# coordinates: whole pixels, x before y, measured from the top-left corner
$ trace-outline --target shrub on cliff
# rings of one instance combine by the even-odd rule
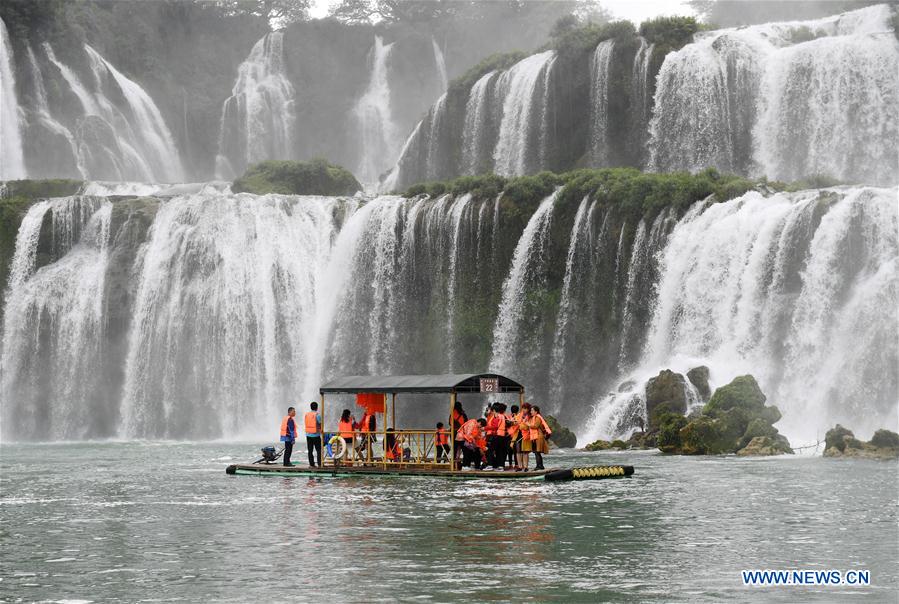
[[[275,160],[264,161],[250,166],[244,174],[232,184],[232,189],[235,193],[246,192],[260,195],[273,193],[278,194],[313,195],[352,195],[363,188],[349,171],[342,167],[331,164],[325,160],[317,158],[307,162]]]

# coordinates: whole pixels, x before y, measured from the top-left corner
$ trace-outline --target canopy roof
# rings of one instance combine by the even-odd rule
[[[474,393],[485,392],[481,387],[481,379],[497,379],[499,393],[523,391],[523,386],[511,379],[494,373],[479,374],[380,376],[346,376],[333,379],[320,388],[320,393],[357,393],[366,392],[389,393],[411,392],[422,393],[439,393],[462,392]]]

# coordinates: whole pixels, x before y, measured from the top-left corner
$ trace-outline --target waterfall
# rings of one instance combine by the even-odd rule
[[[591,56],[590,114],[590,143],[591,165],[600,167],[609,165],[608,114],[610,87],[610,68],[615,42],[614,38],[599,43]]]
[[[644,38],[640,37],[640,45],[634,59],[632,67],[630,95],[631,103],[631,129],[633,140],[632,157],[637,165],[643,165],[646,149],[647,131],[651,115],[652,103],[652,97],[650,93],[650,63],[655,48],[655,44],[648,44]]]
[[[356,103],[352,111],[358,130],[357,138],[360,155],[355,173],[363,183],[376,183],[379,175],[387,169],[396,158],[397,137],[396,126],[393,120],[390,98],[391,93],[388,78],[388,62],[393,44],[384,44],[381,36],[376,36],[374,45],[369,53],[370,75],[366,90]]]
[[[433,49],[436,67],[441,79],[441,90],[445,91],[448,86],[448,79],[446,66],[443,53],[435,38],[432,36],[431,40]]]
[[[492,357],[489,368],[500,373],[519,375],[533,368],[539,349],[528,345],[529,335],[533,336],[534,323],[540,320],[533,315],[540,314],[540,294],[545,286],[547,253],[549,242],[549,228],[551,223],[554,204],[558,190],[542,202],[530,219],[514,251],[511,268],[502,288],[502,296],[493,333]]]
[[[42,202],[31,207],[23,222],[17,240],[17,249],[5,302],[2,354],[0,358],[0,399],[13,403],[3,405],[3,425],[16,425],[17,434],[39,435],[44,439],[79,439],[88,436],[97,400],[105,386],[102,379],[106,360],[103,355],[104,310],[102,301],[109,258],[108,250],[111,203],[94,199],[73,197]],[[52,214],[53,253],[60,256],[59,261],[35,271],[36,253],[41,226],[48,211]]]
[[[497,71],[491,71],[480,78],[471,88],[466,105],[463,132],[462,161],[464,174],[473,175],[487,172],[492,159],[485,156],[490,152],[488,135],[489,123],[491,115],[490,100],[491,85],[497,75]]]
[[[427,116],[426,133],[427,149],[426,149],[424,174],[426,179],[432,180],[440,177],[444,160],[441,147],[442,138],[441,132],[446,126],[446,112],[447,94],[443,93]]]
[[[34,98],[37,105],[32,109],[37,116],[38,123],[45,127],[51,133],[64,138],[68,144],[71,157],[81,177],[85,179],[90,178],[81,156],[78,143],[70,130],[54,118],[50,110],[42,73],[32,48],[28,46],[27,51],[30,71],[34,87]]]
[[[549,91],[547,79],[555,61],[555,51],[546,51],[525,58],[500,76],[497,85],[497,90],[503,99],[502,114],[497,142],[494,152],[495,172],[504,175],[520,175],[528,173],[535,163],[529,151],[536,151],[539,160],[542,156],[545,140],[545,113]]]
[[[815,21],[770,24],[708,32],[680,50],[667,55],[658,76],[650,134],[651,168],[658,170],[698,170],[712,165],[723,170],[787,180],[823,173],[839,179],[873,182],[894,182],[895,167],[899,161],[895,142],[899,137],[899,46],[889,26],[890,8],[885,4]]]
[[[295,91],[287,77],[284,65],[283,32],[268,33],[254,45],[248,57],[238,68],[238,75],[232,90],[232,94],[223,104],[220,123],[219,150],[216,159],[216,174],[218,178],[231,179],[240,175],[249,164],[269,159],[289,159],[293,156],[295,121]]]
[[[82,114],[71,129],[62,126],[46,109],[43,123],[68,139],[65,130],[74,135],[77,146],[75,158],[80,174],[112,180],[179,181],[183,176],[179,155],[169,131],[157,107],[142,88],[120,72],[89,45],[83,46],[87,55],[93,81],[93,89],[89,88],[73,69],[58,59],[49,43],[45,42],[42,46],[48,59],[57,69],[70,90],[78,100]],[[125,104],[120,108],[111,98],[121,98]],[[36,84],[39,104],[43,84]],[[42,82],[39,69],[35,75],[36,82]]]
[[[0,18],[0,180],[8,180],[24,178],[26,174],[22,144],[22,137],[20,121],[20,111],[16,93],[15,72],[12,49],[5,23]]]
[[[785,417],[778,426],[792,438],[812,442],[837,422],[848,423],[862,432],[896,425],[898,335],[895,321],[899,219],[893,190],[868,188],[846,188],[830,192],[810,191],[764,197],[754,192],[722,204],[697,203],[674,228],[660,259],[660,279],[646,347],[628,388],[598,405],[589,436],[622,434],[629,426],[621,422],[635,403],[641,405],[646,380],[665,367],[682,373],[703,363],[711,368],[712,387],[723,385],[739,374],[751,373],[757,378],[770,403],[778,406]]]
[[[91,47],[85,44],[85,49],[90,59],[98,90],[105,90],[106,77],[111,77],[124,98],[127,109],[124,113],[132,144],[144,160],[150,163],[152,179],[170,182],[184,180],[179,155],[172,136],[162,117],[161,113],[147,93],[137,84],[123,75],[118,70]],[[105,106],[108,102],[102,93],[97,96],[101,106]]]

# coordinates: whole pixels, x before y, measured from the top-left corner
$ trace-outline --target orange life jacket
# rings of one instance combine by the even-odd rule
[[[498,418],[498,414],[494,412],[491,412],[490,416],[487,418],[486,431],[487,436],[496,435],[499,421]]]
[[[481,431],[477,419],[470,419],[460,428],[456,436],[456,440],[463,440],[469,442],[474,442],[476,438],[480,436]]]
[[[530,428],[530,440],[534,441],[537,440],[542,436],[546,437],[552,434],[552,432],[549,428],[542,415],[538,414],[536,416],[531,418],[529,422]]]
[[[518,425],[517,416],[513,416],[509,413],[506,417],[512,423],[508,428],[508,433],[512,440],[516,439],[520,429]]]
[[[288,429],[288,421],[291,419],[290,416],[285,416],[282,421],[280,433],[280,437],[285,437],[289,436]],[[296,422],[293,423],[296,429]]]
[[[448,444],[448,436],[445,428],[440,428],[436,430],[435,440],[435,444],[439,446],[442,445]]]
[[[502,437],[507,436],[507,425],[506,427],[507,418],[504,414],[496,413],[497,422],[497,426],[496,431],[497,436]]]
[[[319,431],[316,411],[309,411],[304,416],[304,420],[305,430],[306,434],[317,434]]]
[[[454,409],[452,415],[453,429],[457,430],[461,428],[462,422],[463,413],[459,412],[458,410]]]
[[[394,460],[402,460],[403,454],[400,445],[398,437],[394,437],[392,446],[386,446],[385,454],[387,459]]]
[[[350,439],[354,437],[353,424],[352,420],[344,422],[345,421],[339,421],[338,428],[340,436],[346,439]]]
[[[528,421],[524,416],[524,412],[520,412],[515,419],[521,432],[522,438],[524,440],[529,440],[529,436],[530,432],[529,430]]]

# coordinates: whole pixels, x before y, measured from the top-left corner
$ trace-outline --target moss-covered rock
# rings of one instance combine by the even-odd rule
[[[703,413],[714,417],[719,413],[734,408],[739,408],[754,416],[763,412],[766,399],[754,377],[750,375],[744,375],[736,378],[728,384],[717,389],[703,409]]]
[[[687,417],[673,413],[666,413],[659,417],[659,429],[657,439],[657,445],[660,450],[667,453],[680,453],[682,446],[681,431],[688,423]]]
[[[599,439],[586,445],[585,450],[590,451],[598,451],[605,450],[611,448],[611,443],[608,441]]]
[[[569,429],[561,425],[555,417],[548,415],[545,418],[552,432],[551,438],[551,442],[561,448],[575,448],[577,444],[577,436]]]
[[[645,393],[646,408],[651,430],[657,429],[659,425],[659,420],[662,415],[673,413],[682,415],[686,413],[687,404],[685,390],[685,377],[670,370],[663,370],[658,375],[647,382]]]
[[[856,438],[851,430],[837,424],[834,428],[828,431],[825,436],[825,457],[844,457],[886,460],[899,458],[899,434],[885,429],[877,430],[871,440],[867,442],[863,442]]]
[[[615,439],[610,443],[610,447],[613,448],[623,450],[628,448],[628,444],[625,442],[619,439]]]
[[[784,436],[780,435],[772,436],[758,436],[751,439],[746,446],[737,451],[737,455],[742,456],[766,456],[786,454],[792,454],[793,452]]]
[[[314,159],[306,162],[273,160],[265,161],[250,166],[244,174],[232,184],[232,191],[237,193],[246,192],[260,195],[273,193],[277,194],[312,195],[352,195],[363,188],[356,178],[345,168],[331,164],[323,159]]]
[[[39,199],[58,197],[65,197],[77,194],[85,184],[82,180],[60,179],[40,179],[38,180],[22,180],[6,181],[0,185],[1,199],[23,198],[35,201]]]
[[[689,381],[695,388],[703,401],[708,401],[711,394],[709,382],[710,372],[708,366],[700,366],[692,369],[687,372],[686,376]]]

